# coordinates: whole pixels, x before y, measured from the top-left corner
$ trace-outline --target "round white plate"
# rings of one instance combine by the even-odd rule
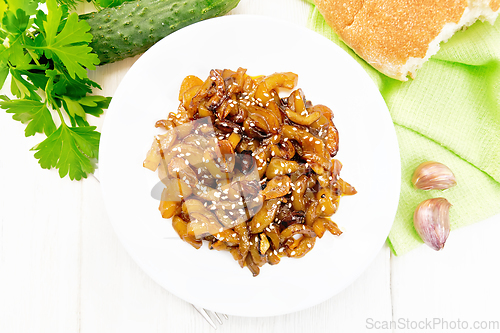
[[[238,316],[270,316],[294,312],[317,304],[335,295],[355,280],[376,256],[390,231],[398,203],[400,186],[400,159],[396,135],[388,110],[375,85],[361,67],[350,56],[329,40],[307,29],[285,22],[263,17],[238,15],[212,19],[189,26],[163,39],[146,52],[129,70],[117,90],[106,115],[100,146],[100,175],[106,207],[115,230],[126,249],[141,268],[159,284],[182,299],[214,311]],[[142,167],[142,163],[157,131],[154,126],[156,120],[163,119],[178,106],[178,92],[182,79],[191,73],[205,80],[211,69],[235,69],[245,67],[249,75],[267,75],[275,72],[292,71],[299,75],[298,85],[313,104],[327,104],[335,113],[334,121],[340,134],[340,149],[337,158],[344,164],[341,177],[355,186],[359,194],[341,199],[339,211],[332,217],[345,233],[338,238],[328,233],[316,242],[314,249],[301,259],[283,258],[279,265],[264,265],[258,277],[253,277],[248,268],[241,269],[228,252],[209,251],[206,244],[198,251],[178,238],[169,221],[162,219],[158,210],[159,201],[151,197],[151,189],[158,181],[156,174]]]

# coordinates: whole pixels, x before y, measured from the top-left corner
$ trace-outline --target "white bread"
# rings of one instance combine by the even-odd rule
[[[457,31],[472,24],[478,19],[489,22],[493,24],[498,15],[500,7],[500,0],[314,0],[316,6],[327,22],[343,41],[361,57],[376,69],[388,76],[405,82],[409,74],[413,79],[418,69],[433,55],[438,52],[441,42],[446,41]]]

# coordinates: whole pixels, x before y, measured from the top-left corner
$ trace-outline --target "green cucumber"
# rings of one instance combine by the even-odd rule
[[[117,61],[143,53],[155,43],[164,37],[186,26],[202,20],[224,15],[236,6],[240,0],[139,0],[126,2],[116,7],[106,8],[101,11],[80,15],[91,27],[89,32],[94,36],[90,45],[98,56],[100,61],[100,65]]]

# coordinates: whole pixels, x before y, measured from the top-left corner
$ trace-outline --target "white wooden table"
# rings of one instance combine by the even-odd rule
[[[91,177],[81,182],[60,179],[56,171],[41,170],[29,149],[39,141],[39,137],[24,138],[24,127],[2,111],[0,119],[0,333],[48,333],[209,332],[213,330],[191,305],[167,292],[150,279],[130,258],[114,234],[103,205],[99,183]],[[307,310],[279,317],[257,318],[232,317],[219,328],[219,332],[345,332],[380,331],[389,332],[418,331],[440,331],[446,327],[458,329],[479,324],[491,328],[477,331],[500,331],[500,271],[499,267],[500,243],[500,215],[472,226],[452,232],[444,251],[437,253],[426,247],[421,247],[402,257],[394,257],[387,246],[383,247],[375,260],[362,276],[344,291],[327,301]],[[310,6],[301,0],[243,0],[232,13],[258,14],[279,17],[306,26]],[[112,96],[122,77],[134,62],[136,58],[100,67],[90,77],[102,85],[104,95]],[[378,329],[391,321],[396,321],[387,329]],[[102,118],[94,123],[102,125]]]

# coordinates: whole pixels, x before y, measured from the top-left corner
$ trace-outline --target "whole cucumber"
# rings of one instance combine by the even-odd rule
[[[100,65],[113,62],[137,55],[145,51],[158,41],[173,32],[196,22],[226,14],[238,4],[240,0],[135,0],[137,1],[126,2],[116,7],[106,8],[101,11],[80,15],[80,19],[84,19],[91,27],[89,32],[94,36],[90,45],[99,57]]]

